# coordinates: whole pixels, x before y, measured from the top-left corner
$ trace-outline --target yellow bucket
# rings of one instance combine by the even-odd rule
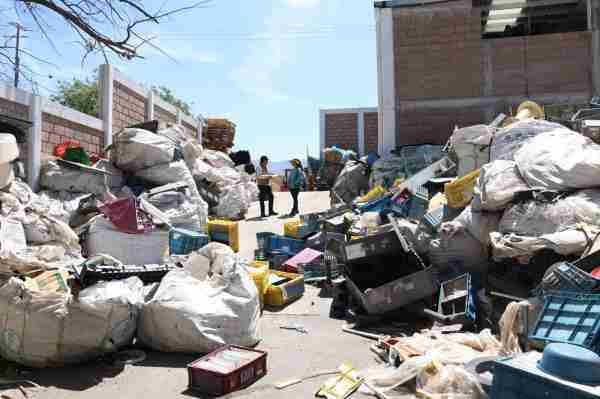
[[[248,270],[250,274],[253,279],[258,291],[259,295],[260,302],[262,308],[264,305],[264,298],[269,286],[269,262],[263,261],[254,261],[249,264]]]
[[[360,198],[358,202],[363,203],[367,203],[383,197],[387,192],[382,186],[378,185],[366,194]]]
[[[454,208],[462,208],[467,206],[471,202],[473,195],[474,187],[481,173],[479,169],[449,183],[446,183],[444,187],[444,191],[449,207]]]

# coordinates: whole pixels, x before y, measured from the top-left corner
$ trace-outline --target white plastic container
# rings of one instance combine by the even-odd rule
[[[0,133],[0,165],[9,163],[13,161],[19,157],[19,149],[14,135],[6,133]]]

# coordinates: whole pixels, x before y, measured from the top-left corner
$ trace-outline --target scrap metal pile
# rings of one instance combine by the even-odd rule
[[[32,367],[49,367],[79,362],[117,351],[137,341],[157,350],[173,352],[207,353],[226,344],[250,346],[260,341],[258,325],[260,309],[259,297],[246,263],[231,249],[239,245],[234,219],[243,217],[258,191],[243,165],[237,166],[227,154],[204,148],[179,125],[155,131],[129,127],[116,134],[108,150],[109,158],[88,164],[57,158],[43,165],[40,183],[43,191],[35,193],[13,174],[13,163],[20,155],[13,135],[0,134],[0,312],[5,315],[0,322],[0,357]],[[230,220],[208,220],[210,214]],[[217,203],[209,208],[209,200]]]
[[[258,255],[269,259],[274,268],[329,279],[336,290],[330,315],[360,324],[378,322],[391,325],[393,320],[410,321],[414,336],[378,336],[379,342],[372,348],[387,364],[356,375],[355,384],[344,381],[348,396],[364,382],[361,389],[379,397],[453,397],[468,398],[567,397],[571,391],[584,398],[600,396],[600,344],[600,245],[600,146],[589,138],[562,125],[544,120],[542,110],[533,102],[522,103],[515,118],[498,117],[491,125],[477,125],[454,130],[447,147],[425,146],[406,148],[380,159],[348,159],[332,188],[332,202],[340,203],[327,214],[306,215],[300,220],[286,225],[285,236],[260,237]],[[567,370],[580,366],[588,369],[575,376]],[[526,390],[529,383],[538,387],[535,395]],[[350,373],[342,372],[337,388]],[[582,355],[585,366],[576,363]]]

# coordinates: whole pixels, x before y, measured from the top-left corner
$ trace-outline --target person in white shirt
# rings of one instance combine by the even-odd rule
[[[278,215],[274,210],[274,197],[270,183],[270,181],[273,176],[269,173],[268,169],[268,165],[269,159],[265,156],[261,156],[260,161],[259,168],[257,172],[257,183],[259,190],[259,197],[261,212],[261,217],[267,217],[265,210],[265,201],[268,201],[269,207],[269,216],[273,216]]]

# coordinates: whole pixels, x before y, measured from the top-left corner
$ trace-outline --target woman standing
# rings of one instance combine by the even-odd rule
[[[296,216],[299,212],[299,207],[298,200],[299,194],[301,189],[304,184],[305,180],[304,174],[302,170],[302,162],[298,159],[294,159],[290,161],[293,168],[288,178],[288,187],[292,197],[293,201],[293,208],[289,216],[291,217]]]

